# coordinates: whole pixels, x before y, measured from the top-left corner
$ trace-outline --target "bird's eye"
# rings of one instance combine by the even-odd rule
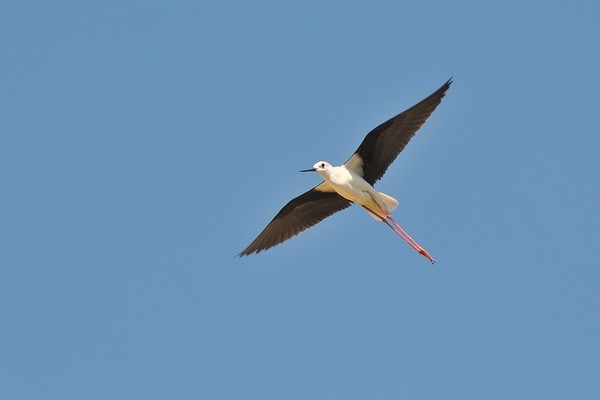
[[[325,164],[323,163],[321,163],[320,167],[323,168],[325,167]]]

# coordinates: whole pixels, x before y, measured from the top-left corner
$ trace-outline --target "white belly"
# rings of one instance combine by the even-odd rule
[[[336,171],[328,177],[329,183],[334,190],[343,197],[361,205],[366,205],[372,202],[372,195],[376,193],[373,187],[361,177],[352,173],[345,168],[341,167],[336,167]]]

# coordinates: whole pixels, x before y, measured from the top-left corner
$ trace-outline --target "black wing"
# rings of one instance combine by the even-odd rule
[[[388,120],[369,132],[352,157],[344,164],[360,173],[362,171],[363,178],[372,185],[383,176],[387,169],[440,103],[452,82],[451,78],[441,87],[427,98],[405,111]]]
[[[327,187],[329,186],[323,183],[288,202],[250,245],[238,255],[241,257],[267,249],[283,242],[297,235],[308,228],[315,225],[327,217],[350,206],[351,202]]]

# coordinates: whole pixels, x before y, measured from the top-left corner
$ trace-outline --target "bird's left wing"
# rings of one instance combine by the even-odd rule
[[[350,206],[351,202],[338,194],[329,187],[329,185],[324,182],[288,202],[250,245],[239,254],[240,257],[265,250],[283,242],[297,235],[308,228],[315,225],[327,217]]]
[[[356,151],[344,165],[356,172],[372,185],[383,176],[387,169],[437,107],[452,83],[452,79],[450,79],[436,91],[422,101],[378,126],[368,133]]]

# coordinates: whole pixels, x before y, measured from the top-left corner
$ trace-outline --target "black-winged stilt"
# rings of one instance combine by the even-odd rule
[[[281,243],[298,234],[329,216],[355,203],[359,204],[375,219],[386,224],[399,236],[418,252],[434,263],[432,256],[410,237],[391,216],[391,212],[397,207],[398,201],[390,196],[377,191],[373,187],[374,183],[382,177],[387,169],[440,103],[452,82],[451,78],[435,92],[417,104],[383,123],[369,132],[354,154],[342,165],[334,166],[324,161],[317,162],[311,168],[300,172],[315,172],[323,178],[323,182],[287,203],[252,243],[238,255],[243,256],[262,251]]]

